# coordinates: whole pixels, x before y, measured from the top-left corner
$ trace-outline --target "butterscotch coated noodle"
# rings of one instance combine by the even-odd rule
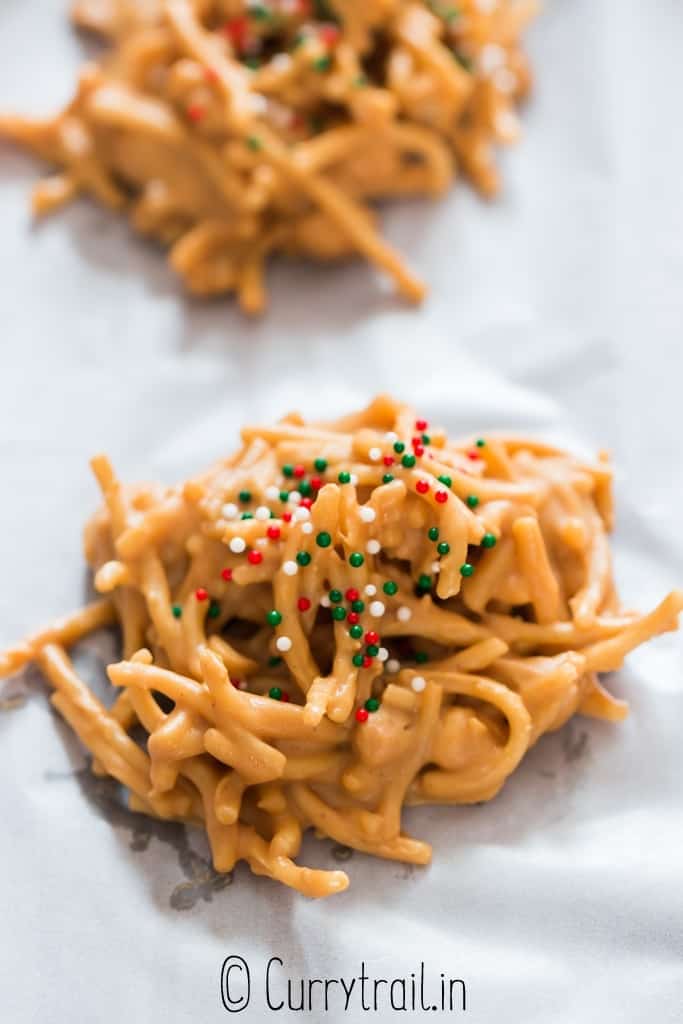
[[[205,827],[217,871],[230,872],[237,860],[312,897],[324,896],[347,888],[345,872],[308,869],[296,863],[304,830],[309,828],[365,853],[415,864],[428,864],[432,848],[402,830],[403,805],[491,800],[540,734],[557,729],[577,712],[617,722],[628,709],[602,687],[598,674],[619,669],[630,649],[677,625],[683,594],[675,590],[646,616],[622,609],[613,584],[607,535],[612,526],[611,470],[605,455],[589,462],[534,440],[501,435],[456,442],[389,397],[378,397],[367,409],[330,423],[309,423],[294,413],[273,426],[245,426],[239,450],[181,486],[122,485],[104,455],[91,462],[105,502],[86,528],[85,549],[101,599],[0,655],[0,675],[8,675],[35,659],[54,688],[53,703],[94,757],[93,770],[110,775],[127,787],[131,809]],[[117,697],[107,710],[75,671],[66,648],[113,619],[121,626],[123,660],[107,667]],[[141,726],[148,736],[144,747],[134,740]]]
[[[105,36],[110,45],[102,59],[83,68],[75,98],[58,117],[35,121],[15,116],[0,117],[0,133],[25,145],[59,170],[35,187],[34,213],[46,214],[82,193],[128,215],[135,229],[170,247],[170,263],[193,294],[208,295],[235,291],[244,311],[257,313],[265,306],[264,262],[272,251],[327,261],[360,255],[392,277],[400,293],[413,303],[422,300],[424,286],[377,230],[372,202],[396,196],[439,195],[447,190],[459,166],[485,196],[494,194],[500,185],[493,161],[494,146],[514,141],[520,132],[516,109],[530,87],[530,72],[521,47],[521,34],[536,12],[535,0],[165,0],[75,0],[72,14],[77,25]]]

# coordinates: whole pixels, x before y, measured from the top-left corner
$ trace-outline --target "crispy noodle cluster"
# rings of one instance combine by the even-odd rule
[[[607,534],[612,525],[611,472],[605,455],[588,463],[538,441],[502,436],[455,442],[388,397],[379,397],[365,410],[330,423],[307,423],[296,413],[269,427],[246,427],[239,451],[178,487],[122,486],[103,455],[92,462],[105,502],[86,528],[85,549],[102,599],[0,655],[0,675],[7,675],[35,659],[55,689],[52,702],[94,756],[94,771],[109,774],[127,787],[132,810],[202,825],[207,831],[216,870],[227,873],[239,861],[312,897],[326,896],[348,886],[345,873],[305,868],[294,863],[306,828],[372,855],[417,864],[430,861],[431,846],[401,831],[403,804],[480,802],[492,799],[539,735],[558,728],[576,712],[616,721],[628,710],[599,684],[599,673],[618,669],[631,648],[677,625],[683,594],[675,591],[646,616],[621,609],[612,580]],[[77,674],[65,649],[91,631],[115,620],[121,627],[124,660],[107,668],[118,697],[107,711]],[[139,724],[147,734],[144,750],[129,734]]]
[[[102,60],[84,67],[75,99],[57,118],[35,121],[13,116],[0,117],[0,134],[20,142],[61,170],[35,187],[33,210],[42,215],[84,192],[115,210],[126,210],[135,229],[170,246],[170,262],[191,292],[203,296],[235,291],[245,312],[258,313],[265,305],[263,265],[271,251],[329,261],[360,254],[390,275],[405,298],[419,302],[426,289],[378,233],[370,202],[395,196],[440,195],[450,186],[458,163],[482,194],[493,195],[499,187],[492,154],[495,144],[514,142],[520,131],[515,109],[530,87],[530,72],[520,45],[521,34],[536,12],[536,0],[99,0],[75,0],[74,23],[105,36],[111,45]]]

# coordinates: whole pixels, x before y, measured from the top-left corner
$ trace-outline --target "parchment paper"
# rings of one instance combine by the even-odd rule
[[[521,146],[503,157],[506,191],[500,202],[486,207],[464,186],[443,202],[395,204],[384,215],[388,234],[432,284],[432,297],[419,312],[402,307],[361,264],[339,270],[279,265],[270,272],[271,310],[259,323],[245,323],[230,301],[199,305],[183,297],[160,255],[107,213],[83,202],[37,230],[30,226],[26,206],[34,164],[0,149],[0,440],[2,456],[0,646],[82,601],[88,587],[80,550],[81,525],[98,498],[86,464],[91,452],[107,450],[124,478],[181,478],[233,446],[239,425],[298,407],[316,415],[352,409],[380,390],[394,390],[453,431],[505,427],[539,432],[580,448],[610,447],[618,465],[617,575],[627,602],[648,608],[683,578],[681,414],[682,86],[683,15],[678,0],[550,0],[530,40],[538,81]],[[416,810],[406,815],[408,829],[434,843],[433,866],[415,870],[354,855],[346,863],[352,888],[330,901],[310,902],[239,867],[229,885],[211,873],[201,837],[120,811],[112,788],[88,779],[83,751],[50,709],[37,672],[4,684],[0,726],[0,1020],[9,1024],[209,1023],[230,1019],[220,1002],[220,965],[231,953],[244,957],[252,971],[252,1003],[236,1020],[470,1020],[476,1024],[677,1021],[683,1020],[681,823],[682,644],[670,634],[637,654],[609,685],[632,703],[632,717],[621,727],[578,719],[538,744],[498,798],[484,807]],[[4,0],[0,9],[0,108],[45,110],[66,99],[85,47],[67,28],[62,0]],[[438,987],[440,973],[467,982],[466,1014],[361,1011],[359,1003],[306,1013],[265,1008],[262,972],[274,954],[284,961],[273,998],[277,1003],[284,979],[346,976],[407,977],[421,964]],[[81,653],[87,671],[102,684],[101,658],[115,653],[106,636]],[[344,852],[310,839],[303,860],[333,867]]]

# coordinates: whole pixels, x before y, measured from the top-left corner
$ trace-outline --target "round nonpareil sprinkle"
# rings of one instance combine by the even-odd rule
[[[367,722],[369,715],[368,711],[363,707],[356,709],[355,716],[357,722],[362,723]]]
[[[448,492],[444,491],[437,491],[435,494],[435,499],[438,503],[442,504],[448,501]]]
[[[372,597],[377,593],[377,589],[375,585],[369,582],[364,588],[364,592],[366,596]]]
[[[452,485],[452,478],[447,475],[438,475],[438,480],[445,486],[450,488]]]
[[[172,613],[175,618],[180,618],[182,615],[182,606],[178,604],[174,604],[172,607]]]
[[[331,603],[328,595],[322,595],[319,602],[322,607],[329,608],[331,605]]]
[[[276,647],[278,651],[285,653],[291,650],[292,646],[292,640],[288,636],[284,635],[277,638],[276,643]]]
[[[215,601],[211,601],[209,606],[208,613],[208,617],[212,619],[219,617],[220,613],[220,604]]]
[[[437,550],[438,554],[444,556],[449,554],[450,550],[450,546],[446,541],[441,541],[437,546]]]
[[[348,619],[349,623],[353,625],[357,624],[360,620],[360,614],[351,610],[348,614]]]
[[[267,613],[266,618],[268,624],[274,627],[278,626],[282,621],[282,615],[277,609],[273,609]]]
[[[301,530],[303,534],[307,535],[312,533],[314,528],[312,523],[309,521],[304,521],[301,526]]]
[[[359,598],[359,591],[354,587],[349,587],[345,592],[344,596],[347,601],[352,602]]]
[[[478,496],[473,494],[469,494],[466,499],[466,503],[470,509],[475,509],[478,505],[480,500]]]
[[[326,531],[320,531],[316,536],[316,544],[322,548],[326,548],[330,546],[332,541],[332,538],[330,533]]]
[[[282,695],[282,691],[280,687],[274,686],[270,688],[268,693],[269,697],[275,700],[281,700]]]
[[[286,560],[282,565],[282,571],[288,576],[293,576],[297,574],[298,570],[298,566],[296,562],[292,560]]]
[[[349,629],[349,635],[354,639],[359,639],[363,636],[363,631],[362,627],[358,624],[353,624]]]
[[[491,548],[495,546],[497,539],[494,534],[488,532],[483,535],[480,543],[482,547],[487,548]]]
[[[460,572],[463,577],[471,577],[474,572],[474,565],[467,562],[460,566]]]
[[[267,529],[266,533],[268,538],[271,540],[276,540],[280,539],[281,535],[281,528],[274,525],[270,525]]]
[[[254,516],[256,520],[262,521],[267,521],[270,517],[270,509],[265,506],[258,506],[255,511]]]
[[[208,591],[204,588],[198,588],[195,592],[195,596],[198,601],[202,602],[207,600],[209,595],[208,596]]]
[[[415,455],[411,454],[406,454],[402,456],[401,463],[404,468],[413,468],[415,465],[416,459]]]
[[[375,630],[370,630],[365,633],[364,639],[365,643],[371,645],[375,645],[379,643],[379,635]]]
[[[347,471],[341,471],[338,475],[338,482],[341,484],[346,484],[350,483],[351,478],[351,474]]]
[[[346,611],[340,604],[331,609],[332,618],[336,621],[344,621],[346,617]]]
[[[424,677],[420,676],[414,676],[411,681],[411,687],[414,692],[419,693],[423,692],[426,687],[426,681]]]
[[[365,602],[359,599],[358,600],[354,600],[351,604],[352,611],[358,614],[363,612],[365,609]]]
[[[247,490],[241,490],[238,495],[239,501],[244,504],[249,503],[252,498],[251,492]]]
[[[398,591],[398,585],[393,581],[389,580],[384,583],[382,588],[385,594],[389,596],[394,596]]]
[[[246,542],[243,537],[232,537],[229,543],[229,547],[232,552],[238,554],[243,553],[246,548]]]
[[[430,488],[428,481],[422,479],[417,481],[416,485],[416,491],[420,494],[427,494]]]
[[[351,660],[355,667],[361,668],[363,665],[363,656],[360,652],[353,655]]]
[[[226,567],[220,573],[221,577],[224,581],[229,582],[232,580],[233,572],[232,568]]]
[[[382,480],[383,484],[387,484],[391,483],[394,479],[393,475],[389,473],[383,475]]]
[[[310,599],[304,596],[300,596],[297,601],[297,606],[299,611],[304,612],[309,610],[311,606],[311,602]]]
[[[377,654],[377,660],[381,662],[387,662],[389,657],[389,653],[387,649],[383,647],[380,647]]]
[[[369,539],[366,544],[366,550],[369,554],[374,555],[378,554],[381,549],[381,543],[376,539]]]
[[[288,499],[289,503],[297,505],[301,502],[302,498],[301,493],[297,490],[293,490],[289,492]]]
[[[376,513],[373,507],[367,506],[361,506],[359,509],[359,515],[362,521],[366,523],[370,523],[376,521]]]
[[[380,448],[376,447],[371,447],[368,452],[368,457],[370,461],[374,462],[378,462],[382,456],[382,452]]]
[[[341,591],[335,588],[330,590],[329,595],[332,602],[337,603],[341,602],[344,596]]]
[[[248,553],[247,558],[249,563],[253,565],[259,565],[263,560],[263,555],[260,551],[251,549]]]
[[[372,617],[378,618],[384,615],[386,609],[384,603],[378,600],[375,600],[370,603],[368,610]]]
[[[439,529],[435,526],[431,526],[428,531],[428,536],[431,541],[437,541],[439,537]]]
[[[228,520],[233,520],[237,518],[240,513],[236,504],[230,502],[223,505],[221,509],[221,513],[222,517]]]
[[[402,622],[406,622],[410,620],[412,616],[412,609],[408,606],[400,606],[397,610],[396,614],[398,620]]]
[[[349,557],[349,563],[352,567],[357,568],[361,567],[364,563],[364,557],[362,553],[358,552],[353,552]]]
[[[265,495],[268,500],[273,501],[277,501],[280,495],[280,492],[278,487],[274,485],[269,485],[265,490]]]
[[[380,707],[380,703],[377,698],[371,697],[366,700],[364,706],[368,712],[373,713],[377,711]]]
[[[317,457],[314,461],[314,467],[317,472],[320,473],[324,472],[327,469],[328,463],[326,459],[322,457]]]
[[[386,661],[386,668],[387,672],[391,674],[397,674],[400,670],[400,662],[396,659],[391,658]]]
[[[296,556],[296,560],[299,565],[303,567],[308,566],[311,561],[311,555],[306,551],[299,551]]]

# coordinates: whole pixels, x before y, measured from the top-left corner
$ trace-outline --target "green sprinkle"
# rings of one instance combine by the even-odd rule
[[[450,546],[447,542],[443,541],[437,545],[437,550],[438,554],[444,556],[449,554],[450,550]]]
[[[182,606],[178,604],[174,604],[172,607],[172,613],[175,618],[180,618],[182,615]]]
[[[404,468],[411,468],[415,466],[416,460],[415,455],[411,454],[404,454],[401,460],[401,463]]]
[[[467,562],[460,566],[460,572],[463,577],[471,577],[474,572],[474,566]]]
[[[249,14],[256,20],[269,20],[271,16],[271,11],[266,7],[260,5],[249,8]]]
[[[299,565],[303,567],[309,565],[311,561],[311,556],[308,552],[304,551],[299,551],[296,556],[296,560]]]
[[[367,711],[371,712],[375,712],[379,709],[380,703],[377,698],[372,697],[365,701],[364,706]]]
[[[494,534],[488,532],[484,534],[481,540],[481,546],[485,548],[491,548],[495,546],[497,539]]]
[[[209,618],[217,618],[220,614],[220,604],[215,601],[211,601],[209,606],[208,613],[207,612]]]
[[[249,512],[244,512],[240,515],[241,520],[247,520],[252,519],[254,518],[253,513]]]
[[[402,441],[398,441],[393,444],[393,450],[398,454],[402,454],[405,450],[405,445]]]
[[[426,434],[422,434],[421,437],[422,441],[424,445],[430,445],[431,441],[430,435]]]
[[[341,471],[338,476],[338,481],[342,484],[346,484],[350,483],[351,477],[350,472],[346,471]]]
[[[268,660],[268,667],[273,668],[279,666],[282,662],[282,658],[279,656],[271,656]]]
[[[254,56],[249,56],[244,59],[243,63],[252,70],[257,70],[261,66],[261,62],[259,58]],[[251,148],[259,149],[261,145],[260,140],[256,140],[258,144],[256,147],[252,146]]]
[[[432,585],[432,581],[430,576],[426,574],[421,574],[418,579],[417,585],[420,589],[425,590],[430,590]]]
[[[349,629],[349,635],[354,639],[360,639],[363,634],[363,627],[359,624],[353,624]]]
[[[331,614],[335,621],[343,621],[346,617],[346,610],[340,605],[336,605],[332,610]]]
[[[469,508],[473,509],[477,507],[480,499],[477,495],[471,494],[466,497],[466,503]]]
[[[387,581],[383,584],[383,588],[384,593],[390,596],[395,595],[398,591],[398,585],[393,581]]]
[[[431,526],[428,531],[428,536],[431,541],[437,541],[439,536],[439,529],[435,526]]]
[[[352,662],[355,666],[359,668],[363,666],[364,657],[361,653],[353,654]]]
[[[289,499],[289,492],[284,490],[279,492],[279,497],[282,503],[287,503]]]
[[[319,457],[314,460],[314,467],[317,472],[322,473],[327,469],[328,463],[326,459],[321,457]]]
[[[252,494],[247,490],[243,490],[239,492],[238,497],[240,502],[245,504],[250,502],[252,499]]]
[[[312,492],[312,488],[310,482],[303,480],[299,483],[298,488],[299,492],[302,496],[306,497],[310,496]]]
[[[341,591],[337,589],[332,589],[329,591],[329,595],[331,602],[336,603],[334,604],[341,602],[343,598],[343,595]]]
[[[486,443],[485,439],[481,438],[480,438],[476,440],[476,447],[481,448],[485,447]]]
[[[266,618],[268,624],[274,627],[278,626],[282,621],[282,616],[280,612],[274,609],[267,613]]]
[[[256,136],[251,135],[247,137],[246,141],[248,148],[254,151],[259,151],[262,145],[260,139]]]
[[[362,566],[364,562],[364,557],[362,553],[358,552],[353,552],[349,557],[349,562],[352,567],[357,568]]]
[[[391,483],[394,479],[394,478],[393,474],[387,473],[383,475],[382,480],[383,484],[387,484]]]
[[[450,488],[452,485],[452,478],[446,475],[441,475],[437,478],[441,483]]]
[[[371,657],[376,657],[379,652],[379,645],[372,644],[367,646],[366,651],[367,655]]]
[[[275,700],[281,700],[282,692],[281,688],[277,686],[274,686],[269,689],[269,697]]]
[[[365,604],[362,600],[358,599],[353,601],[351,605],[351,610],[357,613],[362,613],[365,609]]]
[[[425,664],[429,659],[428,653],[421,651],[417,651],[419,652],[415,652],[414,657],[415,661],[419,664]]]
[[[282,466],[282,472],[285,477],[289,478],[293,477],[294,468],[292,464],[286,464]]]
[[[306,41],[306,34],[301,32],[297,33],[291,45],[292,50],[296,49],[302,45]]]
[[[330,69],[332,64],[332,60],[329,55],[325,55],[318,58],[314,61],[312,66],[316,71],[320,72],[324,72]]]
[[[316,542],[318,546],[322,548],[326,548],[330,546],[332,539],[330,533],[325,531],[322,531],[316,535]]]

